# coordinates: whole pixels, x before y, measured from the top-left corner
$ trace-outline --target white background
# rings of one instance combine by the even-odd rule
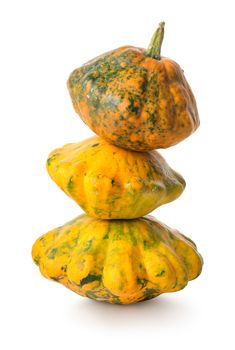
[[[0,315],[2,319],[1,332],[2,349],[118,349],[122,348],[201,349],[212,348],[235,349],[233,336],[235,303],[234,264],[234,196],[235,170],[234,166],[235,92],[235,26],[233,1],[169,1],[165,0],[125,1],[68,1],[45,1],[8,0],[0,2],[0,53],[1,183],[1,299]],[[186,190],[179,199],[156,210],[153,214],[168,225],[177,228],[194,240],[204,258],[204,268],[201,276],[178,293],[163,295],[151,301],[129,306],[116,306],[84,299],[61,286],[42,277],[31,259],[31,246],[38,236],[78,215],[81,211],[76,204],[56,187],[47,174],[45,164],[48,153],[55,148],[69,142],[75,142],[91,136],[92,132],[83,123],[73,110],[66,86],[66,81],[71,71],[88,60],[104,52],[128,44],[146,48],[158,22],[166,21],[166,30],[162,53],[178,62],[182,67],[196,97],[202,125],[196,133],[176,146],[161,152],[171,166],[183,175],[187,183]]]

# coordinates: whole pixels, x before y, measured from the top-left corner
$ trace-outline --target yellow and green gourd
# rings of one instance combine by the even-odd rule
[[[146,215],[156,208],[177,198],[183,191],[185,187],[185,182],[181,175],[171,169],[164,159],[156,150],[147,152],[134,152],[129,150],[123,149],[111,144],[100,137],[96,136],[82,142],[68,144],[51,152],[47,161],[47,169],[54,182],[68,195],[75,200],[88,215],[104,219],[127,219],[140,217]]]
[[[87,213],[39,237],[33,245],[32,256],[43,276],[59,283],[79,294],[95,300],[118,304],[129,304],[151,299],[163,293],[179,291],[200,274],[203,262],[194,242],[176,230],[170,228],[147,214],[161,205],[177,199],[185,188],[185,182],[181,175],[171,169],[162,156],[154,148],[166,148],[178,143],[195,131],[199,124],[196,101],[180,67],[177,63],[160,55],[164,24],[161,23],[147,50],[130,46],[126,46],[102,55],[73,71],[68,80],[68,87],[75,110],[89,127],[99,135],[78,143],[70,143],[51,152],[47,161],[47,170],[53,181]]]
[[[170,228],[150,216],[129,220],[104,220],[93,218],[84,214],[67,223],[45,234],[36,241],[33,247],[32,253],[34,261],[38,265],[43,276],[58,282],[79,294],[97,300],[107,301],[111,303],[126,304],[134,303],[153,298],[163,293],[174,292],[183,289],[189,281],[195,278],[200,274],[202,266],[202,259],[196,248],[195,244],[188,238],[177,231]]]

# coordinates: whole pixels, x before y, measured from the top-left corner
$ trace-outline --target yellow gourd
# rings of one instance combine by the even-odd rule
[[[150,216],[129,220],[103,220],[92,218],[86,215],[81,215],[68,223],[49,232],[39,238],[33,246],[32,255],[35,262],[39,267],[42,274],[46,277],[62,284],[79,294],[90,298],[120,304],[129,304],[153,298],[163,293],[177,291],[185,287],[189,281],[195,278],[200,274],[203,262],[201,257],[192,241],[177,231],[170,228]]]
[[[164,159],[157,151],[141,152],[136,152],[123,149],[111,144],[99,137],[96,136],[79,143],[68,144],[51,152],[47,161],[47,169],[50,176],[65,193],[75,200],[88,215],[104,219],[129,219],[143,216],[149,213],[156,208],[163,204],[174,200],[182,193],[185,187],[185,182],[181,175],[171,169]]]

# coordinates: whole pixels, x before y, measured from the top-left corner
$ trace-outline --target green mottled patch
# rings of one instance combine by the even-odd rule
[[[43,235],[40,239],[39,237],[40,244],[45,247],[47,243],[47,239],[46,235]]]
[[[148,241],[146,240],[143,241],[144,246],[144,250],[146,250],[150,248],[150,245]]]
[[[138,244],[138,240],[136,235],[135,232],[135,231],[131,225],[127,228],[129,228],[129,237],[131,241],[133,246],[136,246]]]
[[[90,251],[90,249],[92,245],[93,240],[92,239],[87,241],[85,246],[82,250],[83,252],[87,252],[89,249]]]
[[[172,288],[175,288],[178,284],[178,279],[176,278],[175,282]]]
[[[138,95],[135,96],[134,93],[132,96],[129,92],[129,94],[128,98],[130,103],[129,104],[127,108],[128,111],[134,114],[138,114],[141,108],[140,100],[140,96]]]
[[[122,302],[121,302],[119,297],[114,295],[112,295],[112,299],[111,299],[114,304],[122,304]]]
[[[52,248],[47,256],[48,259],[54,259],[59,250],[58,248],[53,248],[53,250]]]
[[[160,193],[165,190],[165,188],[163,184],[161,185],[160,185],[156,183],[152,183],[151,189],[153,190],[151,191],[158,191]],[[169,193],[172,193],[170,194],[174,193],[175,189],[173,186],[173,191]]]
[[[145,295],[154,294],[152,293],[157,293],[157,290],[153,288],[146,288],[144,292]]]
[[[69,192],[73,191],[74,187],[75,189],[75,184],[72,178],[72,175],[69,180],[67,185],[67,189]]]
[[[92,147],[96,147],[101,143],[96,143],[91,146]]]
[[[151,180],[153,179],[153,175],[154,175],[153,171],[150,169],[147,173],[147,177],[150,181]]]
[[[123,223],[122,224],[121,220],[120,220],[116,221],[115,229],[116,227],[114,234],[113,233],[113,238],[114,242],[116,240],[122,240],[124,236],[124,232]]]
[[[146,288],[144,291],[144,300],[147,300],[152,298],[155,297],[158,292],[156,289],[150,288]]]
[[[147,285],[148,281],[147,279],[143,279],[137,278],[137,284],[140,284],[142,287],[143,288]]]
[[[66,276],[62,275],[61,276],[55,277],[51,277],[49,278],[57,282],[64,278]]]
[[[148,88],[151,92],[151,93],[154,97],[156,100],[159,96],[159,89],[158,85],[157,76],[156,74],[152,74],[148,82]],[[156,101],[151,101],[154,102]]]
[[[103,209],[95,207],[92,207],[93,210],[96,215],[99,216],[107,213],[106,212],[104,209]]]
[[[148,120],[154,127],[156,125],[157,121],[156,115],[155,114],[148,111]]]
[[[95,281],[99,281],[99,283],[102,279],[102,276],[100,275],[90,274],[89,273],[86,277],[81,280],[79,286],[82,287],[86,284],[87,284],[91,283]]]
[[[93,291],[87,290],[89,291],[85,291],[87,292],[85,293],[87,297],[91,299],[98,300],[99,298],[97,294]]]
[[[156,273],[156,277],[160,277],[164,275],[165,275],[166,271],[164,270],[160,271],[157,275]]]
[[[67,272],[67,265],[63,265],[61,268],[62,271]]]
[[[59,154],[55,154],[53,155],[47,159],[47,165],[50,166],[53,161],[59,156]]]
[[[38,254],[34,259],[35,264],[38,265],[39,265],[40,261],[40,257]]]

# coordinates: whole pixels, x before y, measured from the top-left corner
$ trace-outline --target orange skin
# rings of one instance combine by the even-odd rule
[[[137,151],[143,151],[161,148],[166,148],[176,144],[184,139],[194,132],[199,125],[199,118],[195,99],[189,85],[186,80],[183,72],[179,65],[171,59],[163,57],[149,57],[148,50],[131,46],[125,46],[104,54],[90,61],[81,67],[73,71],[68,80],[68,87],[75,110],[86,124],[97,134],[117,146]]]

